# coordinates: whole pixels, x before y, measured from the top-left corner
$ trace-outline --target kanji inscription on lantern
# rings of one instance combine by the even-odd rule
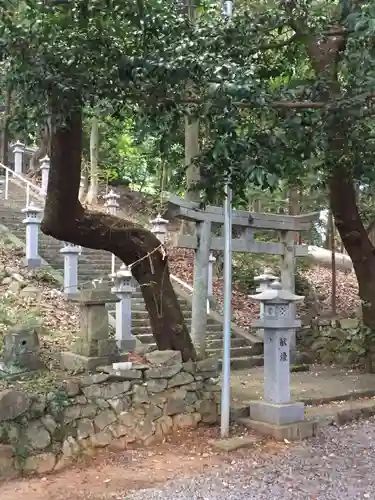
[[[288,360],[288,356],[286,352],[284,351],[280,353],[280,361],[283,361],[284,362]]]
[[[288,346],[287,345],[287,338],[283,337],[281,337],[280,340],[280,347]]]

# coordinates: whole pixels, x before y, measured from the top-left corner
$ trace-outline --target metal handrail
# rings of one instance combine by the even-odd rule
[[[25,185],[26,191],[26,206],[30,205],[29,204],[30,198],[30,190],[43,197],[46,197],[46,193],[43,188],[36,185],[27,179],[22,175],[15,172],[13,170],[1,163],[0,164],[0,169],[5,170],[5,191],[4,196],[6,200],[8,200],[9,188],[8,183],[9,185],[9,178],[12,177],[16,179]]]
[[[170,278],[173,282],[174,281],[190,292],[193,292],[194,288],[176,276],[172,274],[170,274]],[[210,303],[208,299],[207,300],[207,314],[211,313],[210,312]]]
[[[22,175],[17,173],[13,170],[1,163],[0,164],[0,169],[5,169],[5,199],[8,200],[9,188],[9,180],[10,176],[18,180],[25,185],[26,189],[26,206],[30,205],[29,204],[30,198],[30,190],[35,191],[39,195],[46,197],[46,192],[40,187],[36,185],[27,179]],[[178,284],[185,289],[191,293],[193,292],[193,287],[176,276],[170,273],[170,279]],[[207,298],[207,313],[210,314],[210,303]]]

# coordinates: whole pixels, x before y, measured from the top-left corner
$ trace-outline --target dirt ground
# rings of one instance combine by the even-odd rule
[[[308,372],[299,372],[291,374],[291,394],[292,400],[302,401],[308,404],[318,405],[322,402],[337,400],[354,399],[364,396],[375,396],[375,374],[367,374],[360,371],[342,368],[326,367],[314,364]],[[236,403],[247,403],[252,400],[257,400],[263,398],[264,382],[264,376],[263,367],[244,370],[236,371],[231,374],[231,391],[232,401]]]
[[[233,464],[237,460],[251,456],[253,449],[241,449],[229,454],[214,450],[210,444],[210,440],[220,436],[218,427],[203,428],[193,431],[183,431],[177,436],[161,445],[153,447],[131,449],[114,452],[107,451],[100,454],[88,464],[82,463],[57,474],[48,475],[44,477],[34,477],[14,480],[9,482],[0,483],[0,498],[6,500],[20,500],[25,498],[32,500],[122,500],[133,490],[148,488],[173,479],[189,478],[210,470],[219,469],[229,463]],[[260,448],[266,453],[276,453],[283,449],[284,445],[267,440],[254,445]],[[234,429],[234,435],[250,434],[238,427]]]

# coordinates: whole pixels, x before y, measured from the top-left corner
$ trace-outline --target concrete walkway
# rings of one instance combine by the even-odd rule
[[[310,368],[312,369],[308,372],[291,373],[291,391],[293,400],[297,400],[316,405],[326,401],[353,399],[363,396],[375,396],[375,374],[364,374],[356,371],[336,368],[323,368],[320,366]],[[263,399],[263,367],[249,369],[231,373],[231,397],[233,402],[238,403],[246,403],[252,400]]]

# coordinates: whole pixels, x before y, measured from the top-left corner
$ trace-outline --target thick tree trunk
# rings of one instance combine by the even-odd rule
[[[65,127],[57,125],[52,135],[51,166],[44,215],[41,228],[42,232],[63,241],[67,241],[89,248],[105,250],[116,255],[127,265],[133,265],[132,270],[133,275],[140,285],[150,319],[151,326],[158,348],[162,350],[172,349],[180,351],[184,360],[195,359],[195,352],[176,296],[169,278],[167,258],[163,258],[159,240],[146,229],[136,226],[132,222],[105,214],[84,209],[78,200],[81,166],[82,138],[82,111],[76,108],[65,121]],[[71,109],[75,105],[73,101]]]

